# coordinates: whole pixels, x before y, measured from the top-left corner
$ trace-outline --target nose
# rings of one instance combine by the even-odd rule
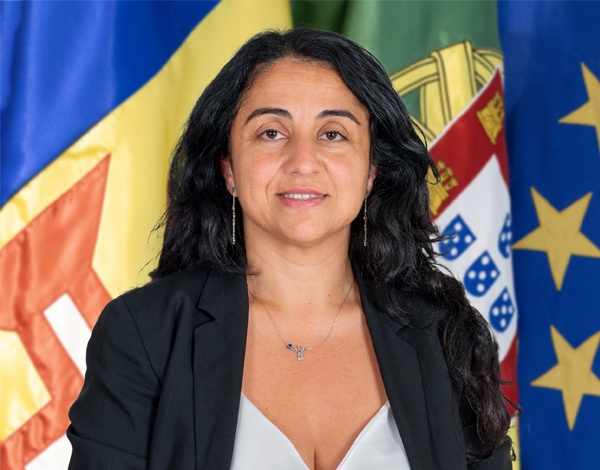
[[[285,171],[290,174],[298,174],[305,175],[317,173],[320,167],[320,162],[318,145],[310,137],[297,135],[291,138],[288,145],[285,166]]]

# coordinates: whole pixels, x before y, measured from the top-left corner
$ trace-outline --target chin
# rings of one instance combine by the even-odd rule
[[[296,245],[302,247],[310,247],[317,246],[320,244],[333,242],[339,245],[346,243],[347,237],[344,230],[333,233],[324,232],[322,227],[310,227],[312,228],[305,227],[301,230],[296,229],[287,233],[285,237],[287,243]]]
[[[307,247],[317,245],[323,241],[323,236],[319,236],[314,234],[291,234],[286,237],[286,242],[290,244],[294,244],[300,246],[305,246]]]

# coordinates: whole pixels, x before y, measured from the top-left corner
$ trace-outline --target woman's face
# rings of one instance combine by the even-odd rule
[[[284,59],[261,71],[241,102],[231,130],[231,159],[223,161],[222,168],[229,191],[234,185],[242,208],[246,240],[271,238],[273,241],[307,246],[335,237],[341,242],[347,243],[351,223],[360,211],[367,190],[371,189],[375,171],[370,171],[369,159],[370,147],[369,118],[367,111],[334,71],[319,63]]]

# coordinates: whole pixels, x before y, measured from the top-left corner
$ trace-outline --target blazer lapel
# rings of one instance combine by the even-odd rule
[[[425,326],[416,327],[403,324],[380,314],[369,298],[372,294],[357,275],[361,292],[361,300],[383,381],[397,426],[405,448],[410,465],[412,470],[428,470],[441,468],[466,469],[466,453],[461,443],[462,435],[458,407],[454,401],[451,385],[442,352],[432,335],[437,335],[437,331],[432,331]],[[430,305],[429,312],[424,311],[424,316],[432,318]],[[419,310],[425,307],[419,305]]]
[[[246,280],[245,276],[233,276],[223,274],[212,268],[198,303],[198,318],[194,332],[193,368],[194,372],[194,405],[196,452],[196,468],[209,469],[230,468],[236,431],[241,390],[248,320],[248,302]]]
[[[425,398],[421,380],[421,370],[417,354],[413,346],[396,334],[402,327],[378,313],[370,303],[367,297],[361,293],[361,299],[372,341],[389,402],[412,469],[436,469],[432,456],[432,448],[429,434]]]
[[[355,269],[363,308],[386,391],[412,470],[444,468],[467,469],[463,433],[457,406],[441,349],[436,339],[437,333],[433,328],[408,326],[380,314],[369,298],[372,294],[362,281],[359,271]],[[229,468],[232,459],[241,392],[248,322],[248,296],[245,276],[229,276],[212,268],[199,300],[194,332],[193,368],[194,372],[194,410],[196,453],[196,467],[209,470]],[[431,307],[426,304],[414,306],[419,312],[424,311],[426,317],[434,318],[426,310]]]

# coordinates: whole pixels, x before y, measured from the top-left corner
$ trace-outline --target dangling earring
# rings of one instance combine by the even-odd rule
[[[233,198],[232,203],[232,245],[236,245],[236,213],[235,208],[236,204],[235,202],[236,198],[235,194],[236,192],[236,188],[232,186],[232,194]]]
[[[363,219],[364,237],[363,246],[366,247],[367,245],[367,197],[369,192],[367,188],[364,201]]]

